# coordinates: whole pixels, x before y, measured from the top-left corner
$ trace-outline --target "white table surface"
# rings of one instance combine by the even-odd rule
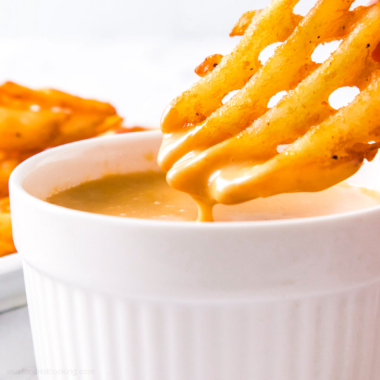
[[[20,308],[5,312],[0,314],[0,380],[33,380],[37,379],[34,355],[27,307]]]

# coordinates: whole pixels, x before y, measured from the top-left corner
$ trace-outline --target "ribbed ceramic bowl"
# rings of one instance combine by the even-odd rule
[[[74,373],[80,379],[125,380],[380,380],[380,208],[332,216],[283,221],[200,224],[189,222],[163,222],[103,216],[61,208],[43,201],[51,192],[111,173],[124,173],[158,168],[155,160],[149,160],[159,149],[161,136],[157,131],[89,140],[50,150],[29,159],[15,170],[10,181],[11,203],[15,243],[23,259],[30,315],[38,369],[42,379],[71,379]],[[378,177],[378,162],[366,167],[356,180],[368,185],[380,187],[373,179]]]

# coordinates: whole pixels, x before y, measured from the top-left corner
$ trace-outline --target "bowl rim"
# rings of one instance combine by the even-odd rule
[[[36,167],[41,160],[44,160],[50,156],[89,146],[93,147],[98,144],[105,145],[109,142],[117,140],[121,141],[130,139],[143,140],[145,135],[146,138],[156,138],[161,135],[161,131],[146,131],[115,135],[98,137],[71,143],[61,146],[49,149],[31,157],[17,166],[10,176],[9,185],[11,198],[22,197],[35,208],[52,213],[60,213],[64,215],[83,219],[85,220],[89,218],[96,221],[111,224],[115,224],[128,226],[132,224],[143,227],[166,228],[200,230],[208,229],[213,230],[219,229],[264,228],[287,226],[297,226],[301,225],[328,222],[338,222],[346,219],[368,217],[376,213],[380,213],[380,205],[360,210],[346,212],[342,213],[319,216],[288,219],[256,221],[245,221],[202,223],[194,221],[167,221],[124,217],[105,215],[75,210],[52,204],[38,198],[28,193],[24,188],[22,183],[32,168]]]

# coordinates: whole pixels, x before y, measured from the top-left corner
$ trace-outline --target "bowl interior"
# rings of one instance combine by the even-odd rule
[[[160,132],[138,132],[131,135],[123,135],[93,139],[81,142],[75,145],[71,144],[48,151],[31,159],[26,163],[28,167],[22,172],[27,173],[22,180],[22,187],[31,195],[39,199],[45,199],[51,194],[90,180],[94,180],[108,174],[122,174],[150,170],[158,170],[157,157],[162,138]]]
[[[38,155],[27,162],[22,181],[22,187],[31,195],[39,199],[45,199],[52,194],[87,181],[97,179],[108,174],[121,174],[149,170],[160,170],[157,161],[157,155],[163,138],[159,131],[153,131],[121,136],[113,136],[94,139],[76,143],[75,147],[71,144]],[[380,164],[379,155],[370,163],[366,162],[358,173],[348,180],[351,185],[361,186],[380,191],[380,178],[377,174],[380,170]]]

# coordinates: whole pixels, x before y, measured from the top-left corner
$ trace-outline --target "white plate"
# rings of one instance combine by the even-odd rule
[[[21,259],[18,254],[13,254],[0,258],[0,313],[10,309],[26,305],[26,299],[22,266]]]

